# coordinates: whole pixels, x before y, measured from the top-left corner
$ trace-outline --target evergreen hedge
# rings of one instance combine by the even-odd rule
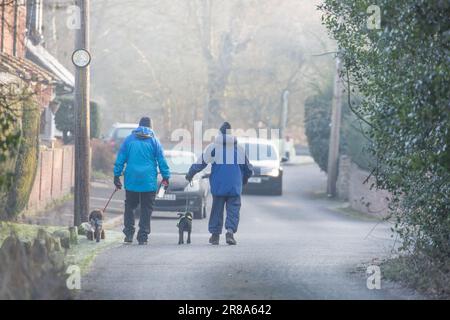
[[[356,115],[366,123],[371,141],[371,152],[377,159],[376,175],[378,187],[392,191],[391,209],[396,221],[394,228],[401,238],[401,250],[421,257],[449,278],[450,266],[450,94],[449,86],[450,80],[449,46],[450,40],[450,1],[409,0],[325,0],[320,8],[323,12],[323,22],[338,43],[338,51],[344,66],[342,75],[349,86],[357,89],[363,97],[363,102],[352,107]],[[367,8],[376,4],[380,9],[380,28],[368,28],[374,13]]]
[[[73,142],[73,139],[75,127],[75,114],[74,101],[72,97],[62,97],[57,99],[60,103],[60,106],[58,110],[55,115],[55,120],[56,128],[63,133],[63,141],[67,144]],[[90,132],[91,138],[100,138],[101,128],[99,105],[96,102],[90,101]]]

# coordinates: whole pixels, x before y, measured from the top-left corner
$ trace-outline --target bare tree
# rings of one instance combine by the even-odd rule
[[[231,6],[226,27],[222,29],[220,33],[215,31],[214,22],[216,21],[215,10],[222,14],[223,4],[209,0],[190,0],[189,2],[191,15],[195,24],[203,57],[206,63],[207,69],[207,96],[203,113],[203,120],[206,127],[217,124],[217,122],[223,120],[223,114],[221,109],[226,88],[233,65],[235,56],[246,50],[254,35],[257,30],[251,23],[251,17],[257,13],[268,9],[268,1],[259,1],[257,6],[254,2],[245,2],[241,0],[231,2]]]

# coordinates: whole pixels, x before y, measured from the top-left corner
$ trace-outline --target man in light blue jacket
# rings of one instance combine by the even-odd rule
[[[137,238],[139,245],[146,245],[150,231],[150,223],[156,192],[158,188],[157,182],[158,168],[162,176],[162,184],[167,187],[169,183],[170,171],[164,155],[162,147],[154,132],[151,128],[151,122],[149,117],[144,117],[140,120],[139,127],[132,132],[124,141],[119,150],[114,167],[114,183],[117,189],[122,189],[122,184],[120,178],[125,166],[124,179],[126,194],[124,218],[124,225],[125,243],[132,243],[135,230],[134,221],[134,211],[140,203],[141,207],[141,213]]]

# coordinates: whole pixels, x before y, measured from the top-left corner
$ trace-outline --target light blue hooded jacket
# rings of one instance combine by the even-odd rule
[[[158,187],[157,182],[158,167],[163,178],[170,179],[170,170],[164,156],[163,149],[159,141],[155,136],[154,131],[147,127],[138,127],[123,142],[119,150],[114,167],[114,176],[121,176],[125,166],[124,179],[124,187],[126,191],[141,192],[156,192]]]

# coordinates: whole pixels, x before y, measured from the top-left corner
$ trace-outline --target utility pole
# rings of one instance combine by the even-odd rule
[[[90,192],[90,100],[90,71],[89,64],[90,60],[89,49],[89,0],[77,0],[77,5],[80,10],[80,27],[76,34],[75,45],[75,51],[72,59],[76,66],[75,87],[75,170],[74,219],[74,225],[79,226],[82,222],[86,222],[88,219]]]
[[[283,91],[282,98],[282,107],[280,119],[280,139],[284,138],[285,131],[287,124],[288,113],[289,103],[289,99],[290,91],[286,89],[286,90]]]
[[[336,71],[334,83],[334,91],[332,105],[331,125],[329,146],[328,163],[328,167],[327,171],[328,175],[327,186],[327,193],[330,198],[336,196],[336,187],[338,172],[339,149],[340,139],[341,116],[342,104],[342,85],[340,77],[341,62],[338,56],[336,62]]]

